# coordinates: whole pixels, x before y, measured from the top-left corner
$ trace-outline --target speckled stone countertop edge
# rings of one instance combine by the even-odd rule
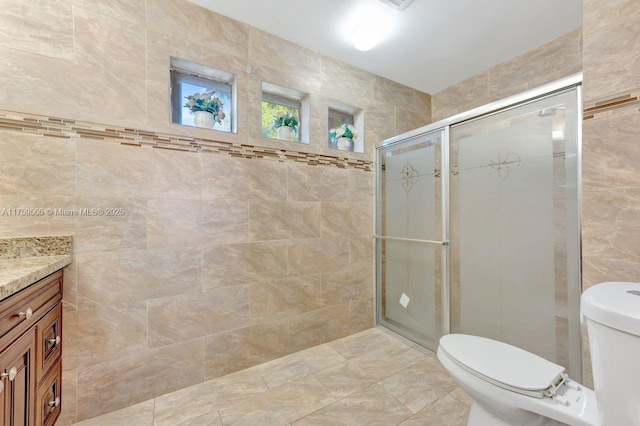
[[[72,236],[66,235],[64,236],[49,236],[0,238],[0,260],[5,259],[28,258],[42,256],[51,256],[68,255],[72,253]]]
[[[41,279],[63,268],[72,262],[72,257],[69,253],[65,255],[26,257],[11,259],[0,259],[0,300],[4,299],[31,285]]]

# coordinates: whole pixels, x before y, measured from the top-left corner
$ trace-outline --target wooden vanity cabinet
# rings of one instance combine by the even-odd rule
[[[61,363],[57,362],[52,370],[38,388],[37,394],[36,411],[35,420],[36,418],[36,425],[44,425],[49,426],[53,425],[60,414],[61,406],[60,402],[61,378]]]
[[[0,402],[0,424],[4,426],[28,426],[53,425],[60,413],[61,365],[62,337],[61,333],[62,317],[61,301],[62,297],[62,271],[58,271],[5,299],[0,302]]]
[[[2,373],[1,387],[3,387],[2,393],[3,409],[2,415],[3,425],[35,425],[35,413],[34,406],[31,402],[35,397],[36,386],[35,361],[35,329],[32,329],[15,342],[0,355],[0,366]]]

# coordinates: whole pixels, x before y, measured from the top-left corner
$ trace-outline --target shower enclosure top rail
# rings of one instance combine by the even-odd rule
[[[377,148],[388,146],[398,142],[403,141],[468,120],[477,118],[510,107],[514,107],[525,102],[529,102],[538,98],[548,96],[556,92],[565,90],[569,87],[581,84],[583,79],[583,73],[581,72],[560,79],[539,87],[481,106],[459,114],[424,126],[393,137],[385,140],[376,147]]]

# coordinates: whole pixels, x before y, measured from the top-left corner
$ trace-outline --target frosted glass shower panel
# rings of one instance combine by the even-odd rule
[[[578,219],[577,200],[566,195],[576,191],[577,179],[575,168],[577,143],[576,124],[575,91],[569,91],[452,127],[451,132],[452,171],[451,190],[452,304],[452,331],[483,336],[507,342],[569,367],[569,354],[564,343],[561,348],[557,342],[566,342],[568,337],[563,335],[572,316],[568,312],[568,288],[579,289],[579,235],[567,231]],[[576,306],[580,295],[571,302]]]
[[[428,347],[437,347],[437,340],[439,336],[440,318],[439,302],[440,298],[440,248],[436,246],[424,245],[408,242],[391,241],[387,240],[381,242],[384,259],[382,271],[382,320],[387,324],[395,327],[410,335],[413,339]]]
[[[432,133],[378,149],[379,172],[377,232],[381,237],[378,243],[378,262],[379,302],[378,318],[381,323],[434,350],[442,330],[441,315],[442,280],[444,276],[442,266],[445,249],[435,241],[443,239],[442,219],[443,181],[441,170],[442,131]]]
[[[439,210],[441,206],[440,188],[441,184],[440,174],[441,144],[440,132],[434,135],[405,143],[399,146],[382,149],[380,159],[383,172],[382,195],[382,214],[383,218],[381,231],[383,235],[419,239],[439,239],[441,235],[441,224]]]
[[[461,323],[470,334],[483,334],[493,338],[503,338],[521,347],[532,337],[537,339],[539,353],[553,354],[556,339],[545,339],[546,335],[555,336],[555,320],[554,316],[555,294],[553,283],[554,263],[554,246],[552,172],[553,155],[550,135],[545,137],[540,134],[545,126],[537,124],[528,128],[522,124],[460,139],[458,155],[460,166],[458,170],[460,278],[461,283],[483,283],[463,288]],[[517,327],[503,327],[503,322],[507,325],[518,323]]]

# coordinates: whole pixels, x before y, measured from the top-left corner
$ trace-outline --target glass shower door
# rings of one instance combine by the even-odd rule
[[[444,129],[404,141],[378,149],[377,246],[377,307],[377,315],[379,323],[435,351],[443,329],[442,318],[449,318],[442,309],[448,309],[448,294],[442,290],[446,277],[446,223],[444,219],[446,179],[448,175],[446,152],[443,148]]]
[[[578,186],[579,123],[577,89],[573,89],[453,126],[450,132],[451,156],[451,331],[488,337],[520,347],[566,367],[573,378],[579,380],[581,373],[579,310],[580,290],[580,244]]]

